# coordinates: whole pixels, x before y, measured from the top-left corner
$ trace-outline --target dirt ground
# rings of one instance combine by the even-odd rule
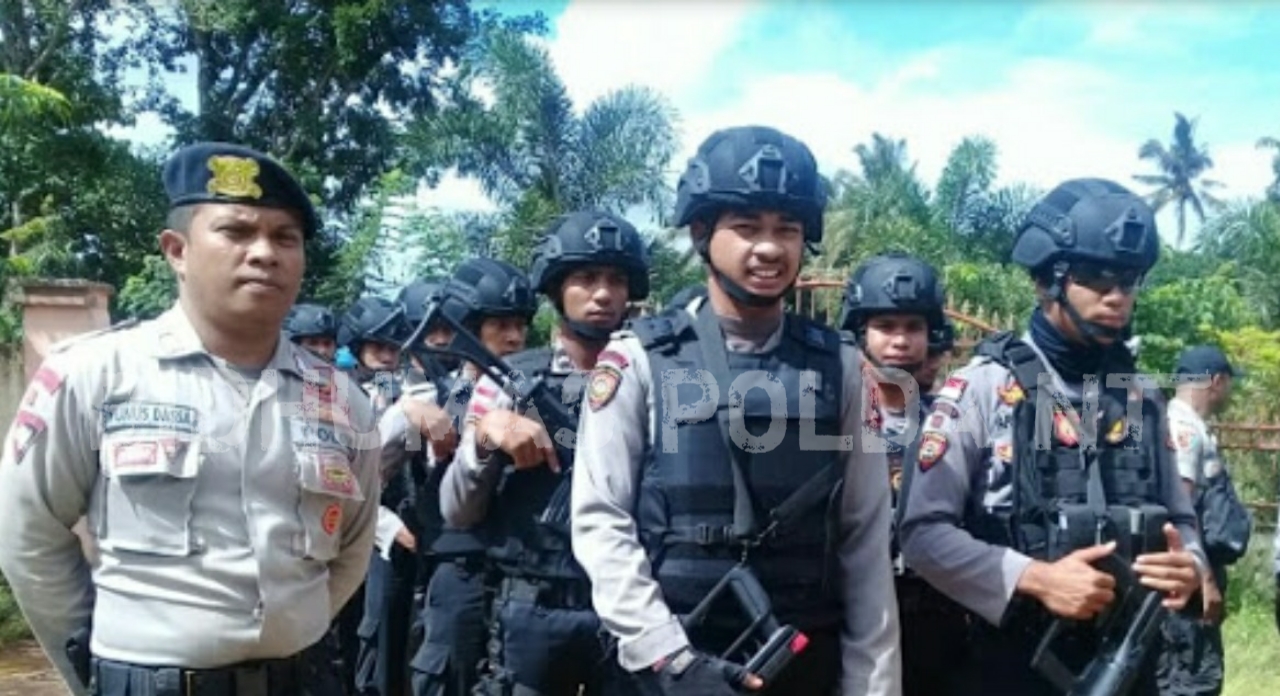
[[[0,696],[66,696],[68,692],[60,679],[48,662],[37,644],[33,642],[25,642],[6,646],[0,650]]]

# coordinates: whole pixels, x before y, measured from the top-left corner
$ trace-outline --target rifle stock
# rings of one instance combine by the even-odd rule
[[[543,378],[525,375],[488,350],[480,340],[461,323],[444,311],[440,302],[433,302],[407,344],[426,354],[435,353],[452,355],[468,361],[475,365],[513,399],[513,411],[526,416],[532,411],[542,423],[551,438],[562,466],[560,480],[539,521],[543,525],[567,537],[569,527],[572,456],[573,439],[576,421],[559,394],[554,394]],[[438,319],[450,326],[454,335],[447,349],[421,347],[421,337],[429,325]]]
[[[1116,600],[1097,621],[1101,636],[1099,651],[1079,673],[1073,673],[1054,652],[1054,642],[1067,626],[1065,619],[1055,619],[1039,644],[1032,661],[1032,666],[1066,696],[1123,696],[1131,690],[1160,635],[1160,630],[1169,613],[1163,608],[1161,595],[1142,586],[1126,562],[1113,554],[1098,561],[1098,568],[1116,577]]]
[[[749,625],[718,658],[732,662],[754,636],[766,636],[762,642],[758,640],[753,652],[746,654],[746,659],[740,663],[749,672],[759,677],[767,687],[792,660],[807,647],[808,637],[793,626],[780,624],[773,614],[771,602],[767,593],[747,565],[739,564],[729,570],[690,613],[680,618],[686,629],[694,628],[706,620],[717,600],[727,592],[731,593],[746,616]]]

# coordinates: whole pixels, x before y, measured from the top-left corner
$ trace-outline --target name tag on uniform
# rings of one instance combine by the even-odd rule
[[[187,448],[191,446],[191,442],[174,438],[131,438],[108,442],[105,459],[111,476],[116,477],[160,475],[167,475],[184,478],[195,474],[188,468]]]

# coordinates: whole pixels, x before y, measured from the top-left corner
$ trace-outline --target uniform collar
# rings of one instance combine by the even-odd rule
[[[1181,417],[1190,418],[1194,418],[1197,423],[1204,423],[1204,420],[1196,410],[1189,404],[1175,396],[1170,399],[1168,403],[1168,409],[1174,412]]]
[[[214,357],[207,351],[180,303],[176,303],[155,320],[156,340],[150,347],[155,357],[168,360],[200,355]],[[331,381],[331,376],[324,376],[334,368],[290,341],[280,332],[274,353],[265,368],[293,374],[300,377],[309,372],[319,372],[323,381]]]
[[[581,369],[575,366],[570,356],[566,350],[560,336],[556,335],[552,341],[551,347],[552,351],[549,369],[551,374],[561,375],[570,374]]]

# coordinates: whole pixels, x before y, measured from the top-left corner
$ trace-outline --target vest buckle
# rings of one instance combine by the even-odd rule
[[[706,524],[698,524],[693,529],[693,538],[695,543],[702,546],[724,545],[729,544],[734,537],[734,531],[732,526],[718,526]]]

